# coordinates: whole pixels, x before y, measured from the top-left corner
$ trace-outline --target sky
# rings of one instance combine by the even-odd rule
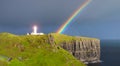
[[[25,34],[28,32],[32,32],[32,27],[33,25],[37,25],[39,27],[38,32],[42,32],[47,33],[56,32],[61,25],[67,20],[80,5],[86,1],[84,0],[0,0],[0,32],[9,32],[15,34],[22,35],[20,34]],[[120,25],[120,4],[120,0],[92,0],[90,4],[85,7],[82,11],[68,27],[63,33],[64,34],[72,35],[75,36],[79,36],[92,37],[102,39],[120,39],[120,29],[119,31]]]

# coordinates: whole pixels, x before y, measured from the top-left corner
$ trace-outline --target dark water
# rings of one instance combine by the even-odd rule
[[[90,64],[87,66],[120,66],[120,40],[101,40],[101,59],[103,62],[94,64]]]

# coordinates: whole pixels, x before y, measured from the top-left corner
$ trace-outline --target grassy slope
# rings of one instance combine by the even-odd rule
[[[51,35],[55,36],[54,37],[54,41],[55,39],[56,44],[60,44],[60,43],[65,41],[68,42],[72,41],[73,40],[78,40],[82,41],[87,40],[94,40],[92,39],[96,40],[100,40],[99,39],[93,38],[83,37],[71,36],[66,35],[62,34],[51,33]]]
[[[85,66],[84,64],[77,60],[70,54],[68,52],[61,48],[58,49],[58,48],[52,46],[46,42],[48,39],[47,35],[41,36],[19,36],[8,33],[0,33],[0,65],[3,66]],[[63,40],[65,39],[59,39],[61,40],[59,41],[58,37],[57,39],[56,37],[56,42],[64,41]],[[8,62],[8,58],[12,58],[12,61]],[[71,40],[72,37],[70,37],[67,41]],[[55,37],[55,34],[54,35]],[[66,37],[67,39],[67,36]]]

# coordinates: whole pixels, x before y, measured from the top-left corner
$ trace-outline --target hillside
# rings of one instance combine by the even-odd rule
[[[63,48],[59,46],[60,43],[64,41],[68,41],[68,42],[73,39],[75,38],[75,37],[63,35],[62,34],[58,35],[60,34],[56,34],[54,33],[50,34],[51,35],[54,37],[55,43],[49,42],[49,40],[50,40],[48,36],[49,36],[49,33],[48,35],[37,36],[27,35],[22,35],[20,36],[8,33],[0,33],[0,65],[3,66],[86,66],[83,63],[78,60],[71,54],[67,51],[63,49]]]

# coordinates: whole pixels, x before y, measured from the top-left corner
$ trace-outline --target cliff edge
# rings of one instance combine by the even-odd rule
[[[70,53],[76,58],[81,61],[87,64],[88,63],[95,63],[100,62],[100,40],[95,38],[80,37],[76,36],[78,37],[74,36],[75,37],[71,36],[64,35],[60,34],[62,35],[58,34],[53,34],[55,33],[51,34],[54,38],[54,41],[52,37],[52,40],[53,42],[59,45]]]
[[[70,36],[62,34],[58,34],[54,33],[42,35],[16,35],[8,33],[0,33],[0,65],[3,66],[34,66],[32,65],[39,66],[86,66],[81,62],[88,63],[92,63],[99,62],[100,58],[100,40],[95,38],[82,37]]]

